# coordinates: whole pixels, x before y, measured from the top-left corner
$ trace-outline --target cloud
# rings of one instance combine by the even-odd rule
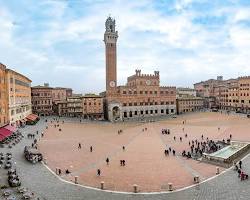
[[[149,0],[131,1],[116,0],[108,1],[91,1],[87,0],[81,1],[67,1],[45,0],[37,4],[30,2],[28,8],[26,3],[21,2],[14,5],[7,1],[0,3],[0,61],[19,71],[29,76],[33,81],[34,85],[49,81],[51,85],[72,87],[76,92],[102,92],[105,88],[105,50],[103,40],[105,18],[110,14],[115,17],[119,36],[118,41],[118,84],[125,84],[127,76],[132,75],[137,67],[148,73],[152,73],[155,69],[160,71],[162,85],[190,86],[194,83],[204,79],[214,78],[218,75],[223,75],[227,78],[250,74],[250,69],[248,59],[250,55],[250,25],[249,21],[250,6],[237,1],[179,0],[174,0],[166,2]]]

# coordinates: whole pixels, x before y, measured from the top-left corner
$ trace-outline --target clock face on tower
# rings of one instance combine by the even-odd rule
[[[146,83],[146,85],[151,85],[151,80],[147,80]]]
[[[110,81],[109,85],[111,86],[109,87],[115,87],[115,82],[114,81]]]

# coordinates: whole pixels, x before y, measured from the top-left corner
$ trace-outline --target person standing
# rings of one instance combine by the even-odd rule
[[[107,165],[109,165],[109,158],[107,158],[106,161]]]
[[[78,144],[78,149],[81,149],[81,143]]]
[[[242,169],[242,161],[240,159],[239,164],[240,169]]]
[[[90,152],[94,151],[93,150],[93,147],[91,145],[90,147]]]
[[[101,174],[101,170],[99,169],[97,169],[97,176],[100,176]]]

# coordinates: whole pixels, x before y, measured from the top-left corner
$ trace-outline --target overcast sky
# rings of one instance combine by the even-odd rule
[[[143,73],[151,73],[155,70],[160,70],[161,85],[182,86],[191,86],[196,82],[222,75],[226,78],[232,78],[244,75],[250,75],[250,0],[95,0],[0,0],[0,62],[17,71],[27,76],[33,81],[32,86],[49,82],[53,86],[71,87],[75,92],[82,93],[91,92],[99,93],[105,89],[105,57],[103,37],[105,29],[105,20],[109,14],[116,19],[116,26],[119,35],[118,42],[118,49],[117,68],[119,85],[125,84],[127,76],[134,74],[136,68],[141,69]]]

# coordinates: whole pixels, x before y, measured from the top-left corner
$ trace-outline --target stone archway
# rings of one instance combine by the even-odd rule
[[[120,108],[117,106],[116,106],[112,108],[112,117],[114,121],[118,121],[120,118]]]

